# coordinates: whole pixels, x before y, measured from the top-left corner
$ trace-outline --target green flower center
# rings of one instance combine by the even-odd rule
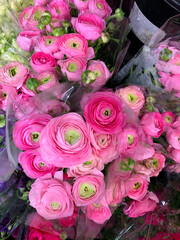
[[[40,162],[39,165],[40,168],[44,167],[46,165],[42,162]]]
[[[138,99],[137,97],[132,94],[129,93],[128,96],[128,100],[131,102],[133,102]]]
[[[106,109],[104,112],[105,117],[106,116],[110,116],[111,113],[109,109]]]
[[[153,160],[152,164],[154,168],[158,168],[158,159],[153,159]]]
[[[165,119],[166,122],[168,123],[172,123],[173,120],[172,119],[170,116],[166,116]]]
[[[61,13],[60,9],[56,9],[56,11],[58,14],[62,14]]]
[[[90,198],[95,195],[96,192],[93,186],[87,183],[82,183],[79,190],[79,194],[81,198],[86,199]]]
[[[94,70],[94,74],[97,76],[95,77],[99,77],[103,74],[101,72],[96,70],[95,72]]]
[[[100,11],[102,8],[102,4],[101,3],[97,3],[97,7]]]
[[[40,83],[41,81],[41,84],[46,84],[48,82],[50,82],[48,81],[52,78],[50,77],[45,78],[41,79]]]
[[[92,164],[92,161],[86,161],[86,162],[82,164],[85,166],[87,166]]]
[[[93,206],[97,208],[100,208],[101,206],[101,204],[99,203],[95,204],[97,203],[93,203]]]
[[[65,141],[66,141],[71,145],[75,144],[79,139],[80,137],[80,133],[78,131],[74,130],[69,130],[65,135]]]
[[[139,189],[141,185],[140,182],[138,182],[134,184],[133,188],[137,190],[138,189]]]
[[[72,42],[70,45],[71,48],[78,48],[79,46],[79,44],[75,42]]]
[[[180,143],[180,137],[179,135],[178,140]]]
[[[71,72],[75,72],[76,71],[78,67],[76,63],[70,63],[67,68],[68,71]]]
[[[51,208],[54,210],[56,210],[60,208],[60,204],[54,201],[52,202],[51,203]]]
[[[36,143],[39,139],[40,137],[40,133],[38,132],[33,132],[31,135],[31,137],[32,141]]]
[[[132,135],[128,135],[128,144],[131,145],[133,144],[134,140],[134,136]]]
[[[6,98],[7,97],[7,93],[6,92],[2,92],[2,98]]]
[[[40,19],[41,13],[39,10],[35,12],[33,16],[33,18],[36,22],[37,21]]]
[[[54,41],[53,39],[47,39],[46,41],[46,45],[48,45],[48,46],[52,44]]]
[[[9,71],[10,77],[14,77],[17,73],[17,67],[16,67],[9,69]]]

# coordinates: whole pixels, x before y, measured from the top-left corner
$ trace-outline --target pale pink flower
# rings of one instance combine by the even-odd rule
[[[178,150],[180,150],[180,129],[177,128],[177,129],[170,127],[168,127],[166,133],[166,139],[170,145],[174,148]]]
[[[158,72],[158,74],[159,74],[161,78],[159,78],[159,80],[163,86],[164,86],[166,91],[171,91],[173,90],[177,92],[180,91],[180,74],[173,75],[168,73],[162,72]]]
[[[57,77],[53,72],[49,71],[45,71],[41,73],[36,76],[36,78],[38,81],[40,85],[37,87],[37,91],[45,91],[45,90],[50,88],[58,84],[58,79]]]
[[[24,51],[29,52],[33,51],[35,46],[38,44],[38,40],[40,37],[41,36],[39,32],[38,31],[34,32],[36,31],[26,31],[22,32],[18,35],[17,40],[18,45],[24,50]]]
[[[3,109],[5,111],[8,104],[8,103],[12,103],[17,98],[18,94],[16,88],[8,86],[2,85],[0,83],[0,109]]]
[[[58,44],[60,37],[53,36],[47,35],[49,36],[44,36],[39,39],[39,47],[40,51],[51,55],[52,54],[57,52],[58,50]]]

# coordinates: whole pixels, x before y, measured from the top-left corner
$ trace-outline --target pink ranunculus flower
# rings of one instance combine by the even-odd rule
[[[103,161],[92,154],[88,161],[85,162],[81,164],[71,167],[67,170],[67,173],[69,177],[77,177],[79,176],[91,174],[91,172],[95,169],[101,170],[100,171],[104,169],[104,166]]]
[[[84,108],[84,116],[87,122],[93,129],[99,133],[110,134],[114,134],[119,133],[126,123],[126,117],[123,113],[122,107],[123,103],[122,102],[114,93],[110,92],[96,92],[87,103]]]
[[[164,86],[166,91],[170,91],[175,90],[173,91],[179,92],[180,90],[180,74],[173,75],[168,73],[162,72],[158,72],[158,74],[159,74],[161,78],[159,78],[159,80],[163,86]]]
[[[168,151],[169,155],[176,163],[180,164],[180,150],[174,149],[176,148],[168,147]]]
[[[19,17],[19,21],[22,26],[22,27],[24,31],[29,30],[31,30],[30,25],[29,27],[28,21],[30,18],[32,14],[33,8],[33,6],[30,6],[26,8],[20,13]]]
[[[11,62],[7,64],[0,68],[0,84],[2,84],[8,86],[15,87],[18,89],[21,87],[27,76],[29,72],[29,69],[22,64],[23,63],[17,62]]]
[[[45,6],[50,2],[52,1],[50,0],[34,0],[34,5],[37,6]]]
[[[43,129],[51,119],[51,116],[47,114],[33,114],[25,116],[15,123],[13,133],[13,139],[16,146],[22,150],[26,150],[38,148],[39,146],[39,140],[41,133]]]
[[[139,113],[141,109],[144,105],[145,103],[145,99],[143,93],[139,87],[137,86],[132,86],[134,85],[130,86],[116,90],[115,94],[123,100],[135,113],[139,114]]]
[[[109,70],[103,61],[97,60],[92,60],[88,63],[87,70],[89,70],[95,73],[96,77],[95,83],[94,81],[91,85],[94,89],[97,89],[106,84],[107,80],[111,77],[111,74]]]
[[[41,177],[47,174],[47,173],[51,173],[53,174],[59,169],[53,165],[46,163],[42,158],[39,150],[38,149],[34,149],[32,150],[27,150],[23,152],[20,153],[18,157],[18,161],[22,166],[23,170],[28,177],[33,179]]]
[[[163,131],[167,131],[166,130],[168,126],[172,126],[175,120],[175,115],[171,112],[167,111],[167,112],[162,113],[163,123],[164,127]]]
[[[139,142],[139,138],[138,131],[136,127],[132,125],[126,125],[126,126],[118,135],[118,144],[117,148],[119,153],[128,156],[129,151],[130,152],[133,153],[135,150]]]
[[[88,5],[91,0],[85,0],[87,1],[81,0],[74,0],[74,4],[78,10],[83,11],[89,10],[88,9]]]
[[[45,8],[40,6],[34,6],[32,9],[32,11],[30,17],[27,18],[27,30],[38,31],[38,32],[40,31],[38,27],[37,28],[38,22],[40,19],[42,15],[45,11]]]
[[[126,193],[127,193],[127,196],[135,200],[139,200],[143,199],[147,192],[148,186],[148,181],[143,177],[144,176],[139,174],[135,174],[130,177],[130,178],[126,180],[124,184]]]
[[[170,145],[174,148],[178,150],[180,150],[180,129],[176,128],[178,129],[176,129],[169,127],[168,126],[166,133],[166,139]]]
[[[168,62],[160,60],[156,63],[156,68],[161,71],[173,74],[180,74],[180,68],[179,70],[180,60],[180,52],[178,52],[178,53],[171,57],[171,58]]]
[[[25,240],[32,240],[36,239],[40,240],[44,240],[44,236],[43,232],[38,229],[30,227],[29,230],[28,234],[26,234]]]
[[[180,116],[178,116],[173,124],[173,128],[178,129],[180,130]]]
[[[61,37],[59,41],[59,52],[55,53],[54,52],[54,57],[58,59],[63,59],[63,58],[65,54],[68,58],[73,57],[79,57],[84,58],[88,60],[94,58],[95,55],[94,50],[92,47],[88,47],[88,43],[86,39],[82,36],[80,34],[74,33],[70,33],[72,34],[65,34],[62,36]]]
[[[71,167],[88,161],[92,151],[89,138],[86,124],[83,119],[79,114],[75,113],[69,113],[59,117],[55,118],[50,121],[46,126],[41,134],[40,141],[40,145],[42,152],[42,157],[49,162],[59,167]]]
[[[31,65],[34,71],[39,74],[40,73],[47,71],[50,71],[55,73],[56,72],[55,67],[57,66],[57,62],[56,61],[51,55],[41,52],[37,52],[33,54],[31,58]]]
[[[129,157],[136,161],[141,161],[148,158],[151,158],[155,152],[154,148],[150,145],[144,142],[139,142],[137,146],[134,150],[135,151],[130,152],[129,150],[128,154],[128,158]]]
[[[104,195],[105,191],[105,186],[104,177],[103,173],[97,170],[94,170],[90,175],[86,175],[78,177],[77,177],[75,181],[72,189],[72,193],[74,201],[77,206],[86,206],[92,203],[96,203],[100,201]]]
[[[76,206],[74,206],[74,211],[72,216],[67,217],[59,219],[59,221],[62,227],[69,227],[75,225],[76,222],[79,214],[79,208]]]
[[[117,139],[116,135],[106,134],[101,134],[95,131],[90,127],[88,125],[89,130],[89,134],[92,147],[92,150],[95,156],[97,156],[97,158],[100,158],[103,163],[106,164],[112,161],[118,157],[117,146]]]
[[[97,14],[98,15],[104,19],[108,18],[111,15],[112,11],[112,10],[106,1],[107,0],[91,0],[89,3],[88,7],[88,11],[91,13]]]
[[[112,214],[109,207],[105,197],[103,197],[100,202],[96,203],[92,203],[87,206],[82,208],[83,211],[87,217],[87,218],[92,220],[96,223],[99,224],[103,224],[108,220],[109,220],[112,215]]]
[[[106,25],[105,21],[99,16],[95,14],[91,13],[86,13],[79,15],[78,18],[73,18],[72,17],[71,22],[73,26],[76,30],[79,33],[83,36],[88,40],[96,40],[101,37],[102,34],[101,34],[104,29],[105,29]]]
[[[44,104],[43,105],[41,109],[41,112],[44,113],[51,115],[53,117],[57,117],[61,115],[63,113],[69,112],[70,111],[70,107],[65,103],[55,99],[52,99],[48,101]]]
[[[18,95],[18,93],[16,89],[16,88],[8,86],[2,85],[0,83],[0,109],[3,109],[5,111],[8,104],[8,101],[12,103],[12,100],[15,101]]]
[[[163,119],[160,113],[154,112],[149,112],[144,114],[141,120],[141,125],[146,134],[156,138],[160,137],[163,131]]]
[[[39,85],[37,88],[37,91],[45,91],[45,90],[50,88],[54,86],[58,83],[58,79],[56,75],[53,72],[49,71],[45,71],[41,73],[36,76],[37,81],[38,79]]]
[[[81,76],[84,71],[86,71],[87,60],[83,59],[85,58],[76,57],[72,57],[65,60],[59,60],[58,63],[60,65],[62,73],[65,75],[65,73],[69,81],[81,81]]]
[[[47,35],[49,36],[44,36],[39,39],[39,47],[40,51],[50,55],[57,52],[58,50],[58,44],[60,37],[53,36]]]
[[[129,206],[126,206],[123,211],[124,211],[124,213],[130,217],[134,218],[139,217],[144,215],[148,212],[154,211],[157,206],[157,203],[159,203],[159,199],[157,197],[153,192],[149,192],[141,201],[132,201]]]
[[[39,32],[37,31],[38,32],[30,31],[24,31],[20,33],[17,38],[17,42],[18,44],[24,51],[29,52],[33,51],[35,46],[38,44],[38,40],[40,37],[41,36]]]
[[[50,12],[53,18],[56,18],[60,20],[58,21],[69,20],[70,20],[70,10],[69,6],[68,1],[64,0],[54,0],[49,4],[48,5],[48,9]]]
[[[72,216],[72,215],[74,211],[74,205],[73,200],[71,194],[71,186],[67,181],[63,181],[62,177],[59,176],[61,172],[56,172],[54,176],[54,178],[52,178],[51,174],[48,174],[40,178],[36,179],[36,180],[32,185],[29,194],[30,205],[36,209],[39,215],[43,217],[48,220],[51,220],[65,217]]]
[[[178,163],[171,165],[166,168],[167,172],[174,172],[179,174],[180,172],[180,164]]]

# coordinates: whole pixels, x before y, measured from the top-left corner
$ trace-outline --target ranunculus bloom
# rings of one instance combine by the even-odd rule
[[[105,29],[106,25],[104,20],[99,16],[95,14],[91,13],[85,13],[80,15],[79,14],[78,18],[73,18],[72,17],[71,22],[73,26],[76,30],[79,33],[83,36],[88,40],[96,40],[101,37],[101,34],[104,29]]]
[[[47,35],[49,36],[44,36],[39,39],[39,49],[42,50],[40,51],[48,54],[52,54],[57,52],[58,50],[58,44],[60,37],[53,36]]]
[[[36,181],[31,185],[31,189],[29,193],[29,195],[30,205],[36,209],[39,215],[43,217],[48,220],[51,220],[65,217],[72,216],[72,215],[74,211],[74,205],[71,194],[71,185],[66,181],[63,182],[61,177],[60,179],[58,171],[54,176],[54,178],[52,178],[49,174],[41,178],[36,179]]]
[[[40,146],[42,151],[42,157],[47,161],[59,167],[69,167],[77,165],[86,162],[89,158],[91,154],[91,147],[86,124],[83,119],[79,114],[75,113],[69,113],[59,117],[52,119],[41,134],[40,142]]]
[[[60,20],[58,21],[69,20],[70,18],[70,10],[68,2],[65,0],[54,0],[48,5],[48,9],[52,15],[53,18],[56,18]]]
[[[170,145],[174,148],[178,150],[180,150],[180,129],[176,128],[178,129],[174,129],[170,127],[168,127],[166,133],[166,139]]]
[[[88,9],[88,5],[91,0],[84,0],[86,1],[82,0],[74,0],[74,4],[78,10],[83,11],[87,10]]]
[[[20,13],[19,17],[19,21],[22,26],[23,30],[31,30],[30,25],[29,27],[28,21],[30,18],[32,14],[33,6],[30,6],[26,8]]]
[[[103,171],[104,166],[103,161],[97,157],[92,154],[88,161],[85,162],[81,164],[71,167],[67,170],[68,176],[72,177],[76,177],[84,175],[90,174],[95,168],[101,171],[102,169]]]
[[[22,32],[18,35],[17,40],[18,45],[24,50],[24,51],[29,52],[33,51],[35,46],[37,45],[38,41],[39,37],[40,39],[40,34],[37,30],[37,32],[31,31],[26,31]]]
[[[144,114],[141,120],[141,125],[146,134],[156,138],[160,137],[161,133],[162,135],[163,129],[163,120],[161,114],[156,112],[150,112],[145,114]]]
[[[31,178],[38,178],[43,176],[47,174],[48,173],[55,173],[58,169],[53,165],[46,163],[42,158],[40,153],[38,149],[35,149],[31,150],[27,150],[19,154],[18,159],[19,162],[22,166],[23,170],[28,177]]]
[[[174,149],[176,148],[168,147],[168,151],[169,155],[176,163],[180,163],[180,150]]]
[[[135,200],[139,200],[143,199],[147,192],[148,187],[148,183],[146,179],[142,177],[144,176],[139,174],[133,174],[129,179],[125,181],[124,185],[127,196]]]
[[[97,89],[104,85],[111,76],[111,74],[109,70],[105,64],[105,63],[99,60],[92,60],[88,63],[87,70],[89,70],[95,73],[96,77],[95,83],[94,81],[91,85],[91,86],[96,89]]]
[[[104,196],[101,201],[97,203],[92,203],[87,206],[82,208],[83,211],[87,217],[88,218],[92,220],[96,223],[98,224],[102,224],[106,221],[109,220],[112,215],[107,202]]]
[[[65,75],[65,73],[69,81],[81,81],[81,76],[84,71],[86,71],[86,69],[87,61],[83,58],[76,57],[72,57],[65,60],[59,60],[58,63],[60,65],[62,73]]]
[[[34,0],[35,7],[36,6],[44,6],[50,2],[52,0]]]
[[[123,100],[132,110],[138,114],[140,114],[139,113],[141,109],[144,105],[145,104],[145,100],[144,96],[142,92],[138,86],[128,86],[128,87],[117,89],[119,90],[116,90],[115,94]]]
[[[57,65],[56,61],[51,55],[41,52],[37,52],[33,54],[31,58],[31,65],[33,69],[36,73],[41,73],[47,71],[55,72],[55,66]]]
[[[84,58],[88,60],[94,58],[95,55],[94,50],[92,47],[88,47],[88,43],[86,39],[82,36],[80,34],[74,33],[70,33],[72,34],[65,34],[62,36],[61,37],[59,41],[59,52],[55,53],[54,56],[55,58],[59,59],[63,59],[63,58],[65,54],[68,58],[71,57],[80,57]]]
[[[111,15],[112,11],[112,10],[108,4],[107,4],[106,0],[91,0],[89,3],[88,7],[88,11],[91,13],[92,13],[96,14],[105,19],[109,17]]]
[[[40,19],[42,15],[45,11],[45,8],[40,6],[34,6],[32,9],[32,11],[30,17],[27,17],[27,30],[38,31],[38,32],[40,31],[38,27],[37,28],[38,22]]]
[[[72,226],[75,225],[76,221],[78,217],[79,212],[79,208],[75,206],[74,209],[73,215],[68,217],[59,219],[59,221],[61,225],[61,226],[66,227]]]
[[[106,134],[102,134],[98,133],[95,131],[90,127],[89,126],[89,131],[90,139],[92,146],[92,150],[95,156],[96,156],[101,159],[101,161],[105,164],[106,164],[112,161],[118,157],[117,148],[117,139],[116,135]]]
[[[160,60],[156,63],[156,68],[161,71],[173,74],[180,74],[180,68],[179,70],[180,60],[180,51],[179,54],[177,54],[171,58],[168,62]]]
[[[7,64],[0,68],[0,84],[7,85],[7,86],[16,87],[17,89],[21,87],[27,76],[29,72],[29,69],[24,66],[24,65],[19,62],[11,62]]]
[[[175,121],[175,115],[171,112],[168,111],[163,113],[162,114],[163,121],[164,129],[163,129],[165,132],[168,126],[172,126],[174,121]]]
[[[20,120],[16,122],[14,127],[13,134],[13,139],[16,146],[21,149],[24,150],[34,149],[39,147],[39,140],[41,132],[50,120],[51,118],[51,116],[47,114],[35,114],[33,115],[28,115],[24,117]]]
[[[90,174],[92,175],[86,175],[78,177],[77,177],[75,181],[72,189],[72,193],[74,201],[77,206],[86,206],[92,203],[96,203],[100,201],[104,195],[105,191],[105,189],[104,174],[97,170],[93,170],[95,171]]]
[[[158,198],[157,197],[153,192],[149,192],[141,201],[132,201],[129,206],[126,206],[123,211],[124,211],[124,213],[130,217],[135,218],[141,216],[142,216],[148,212],[153,211],[155,211],[154,210],[159,202]]]
[[[177,92],[180,91],[180,74],[178,74],[174,75],[163,72],[158,72],[158,74],[162,77],[160,78],[159,79],[159,80],[163,86],[164,86],[166,91],[171,91],[173,90]]]
[[[58,79],[54,73],[50,71],[45,71],[41,73],[36,76],[36,78],[38,81],[40,85],[37,87],[37,91],[43,91],[54,86],[58,83]]]
[[[87,103],[84,108],[84,116],[87,122],[93,129],[99,133],[111,134],[115,134],[121,131],[121,130],[124,126],[126,122],[126,118],[122,110],[122,103],[121,101],[114,93],[110,92],[96,92]]]
[[[13,99],[13,101],[14,101],[18,95],[17,94],[17,90],[13,87],[2,85],[0,83],[0,109],[3,109],[5,111],[9,100],[11,103]]]

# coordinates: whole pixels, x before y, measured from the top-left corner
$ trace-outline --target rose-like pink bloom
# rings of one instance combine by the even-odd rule
[[[72,193],[74,201],[77,206],[86,206],[92,203],[96,203],[100,201],[104,195],[105,191],[105,189],[104,174],[97,170],[93,170],[95,171],[90,174],[92,175],[86,175],[78,177],[77,177],[75,181],[72,189]]]
[[[19,162],[22,166],[23,170],[28,177],[31,178],[38,178],[43,176],[47,174],[47,173],[51,173],[54,174],[58,169],[53,165],[46,163],[42,158],[39,150],[38,149],[34,149],[32,150],[27,150],[19,154],[18,159]]]
[[[35,228],[31,228],[33,227],[29,228],[29,232],[27,238],[24,239],[27,240],[32,240],[36,239],[40,240],[44,240],[44,236],[43,232]]]
[[[94,221],[95,223],[100,224],[104,224],[105,222],[105,221],[109,220],[112,215],[107,202],[104,196],[101,201],[97,203],[91,203],[91,204],[87,206],[82,208],[83,211],[87,217],[88,218]]]
[[[176,119],[176,120],[173,124],[173,128],[178,129],[180,130],[180,117],[179,115]]]
[[[79,114],[75,113],[69,113],[59,117],[55,118],[50,121],[46,126],[41,134],[40,143],[41,148],[42,152],[42,157],[49,162],[59,167],[69,167],[77,165],[88,161],[91,154],[91,147],[86,124],[83,119]]]
[[[173,74],[180,74],[180,68],[179,70],[180,60],[180,52],[174,56],[167,62],[160,60],[156,63],[156,68],[161,71]]]
[[[176,148],[168,147],[168,151],[169,155],[176,163],[180,163],[180,150],[174,149]]]
[[[57,37],[48,35],[49,36],[44,36],[39,39],[39,47],[40,51],[51,55],[52,54],[57,52],[58,50],[58,42],[60,38],[61,37]]]
[[[105,19],[109,17],[111,15],[112,11],[112,10],[108,4],[107,4],[106,0],[92,0],[89,2],[88,9],[90,13],[92,13],[96,14]]]
[[[105,64],[105,63],[99,60],[92,60],[88,63],[87,70],[89,70],[95,73],[96,77],[95,83],[94,81],[91,85],[91,86],[96,89],[97,89],[104,85],[111,76],[111,74],[109,70]]]
[[[163,72],[158,72],[158,74],[159,74],[161,78],[159,78],[159,80],[163,86],[164,86],[166,91],[171,91],[173,90],[178,92],[179,90],[180,92],[180,74],[178,74],[174,75]]]
[[[162,134],[163,130],[163,119],[160,113],[154,112],[150,112],[145,114],[144,114],[141,120],[141,127],[142,125],[144,132],[145,130],[145,133],[153,137],[157,138]]]
[[[24,51],[29,52],[33,51],[35,46],[37,45],[38,41],[39,37],[40,39],[40,34],[39,32],[29,31],[25,31],[23,32],[22,32],[18,35],[17,40],[18,45],[19,45]]]
[[[58,59],[63,59],[63,58],[65,54],[68,58],[71,57],[79,57],[84,58],[88,60],[94,58],[95,55],[94,50],[92,47],[88,47],[88,43],[86,39],[82,36],[80,34],[74,33],[70,33],[72,34],[65,34],[62,36],[61,37],[59,41],[59,52],[55,53],[54,52],[54,57]]]
[[[129,151],[130,152],[133,153],[135,150],[139,142],[139,138],[137,128],[135,126],[131,125],[126,125],[126,126],[118,135],[118,144],[117,148],[119,153],[124,154],[128,156]]]
[[[101,134],[95,131],[90,127],[89,126],[89,131],[90,139],[92,146],[92,148],[94,155],[101,159],[101,161],[105,164],[106,164],[112,161],[118,157],[117,146],[117,139],[116,135],[106,134]]]
[[[33,69],[36,73],[41,73],[47,71],[56,72],[55,69],[55,68],[57,65],[56,61],[51,55],[41,52],[37,52],[33,54],[31,58],[31,65]]]
[[[54,179],[48,173],[47,175],[37,179],[36,180],[32,185],[29,194],[30,205],[36,209],[39,215],[43,217],[48,220],[51,220],[65,217],[72,216],[72,215],[74,211],[74,205],[71,194],[71,185],[67,182],[61,180],[57,174],[58,172],[54,175]]]
[[[170,127],[168,127],[166,133],[166,139],[170,145],[174,148],[178,150],[180,150],[180,129],[176,128],[178,129],[174,129]]]
[[[48,4],[48,3],[52,1],[50,0],[34,0],[34,5],[37,6],[44,6]]]
[[[38,22],[40,19],[42,15],[45,11],[45,8],[40,6],[34,6],[32,9],[31,15],[27,17],[27,22],[26,27],[27,25],[27,30],[38,31],[38,32],[40,31],[38,27],[37,28]]]
[[[69,20],[70,18],[70,10],[68,2],[65,0],[54,0],[48,5],[48,9],[52,15],[53,18],[56,18],[62,21],[65,20]]]
[[[150,192],[140,201],[132,201],[129,206],[127,206],[123,209],[124,213],[130,217],[134,218],[145,215],[148,212],[154,211],[154,210],[159,202],[159,200],[156,195],[152,192]]]
[[[16,87],[17,89],[21,87],[27,76],[29,72],[29,69],[24,66],[24,65],[19,62],[11,62],[7,64],[0,68],[0,84],[7,85],[7,86]]]
[[[74,210],[73,215],[68,217],[59,219],[60,224],[62,225],[60,226],[67,227],[75,225],[76,221],[78,217],[79,212],[79,208],[76,206],[74,206]]]
[[[41,132],[50,120],[51,118],[51,116],[47,114],[34,114],[25,116],[20,120],[15,123],[13,133],[13,139],[16,146],[21,149],[24,150],[34,149],[39,147],[39,140]]]
[[[93,129],[99,133],[111,134],[115,134],[121,131],[121,130],[124,126],[126,122],[126,117],[123,113],[122,108],[122,102],[114,93],[110,92],[98,92],[93,95],[84,108],[84,116],[87,122]]]
[[[159,153],[155,153],[151,158],[143,160],[142,162],[137,162],[134,168],[134,170],[138,173],[148,175],[150,177],[158,176],[161,170],[164,168],[165,164],[165,159],[164,155],[163,155]]]
[[[37,87],[37,91],[45,91],[45,90],[54,86],[58,83],[58,79],[54,73],[50,71],[45,71],[41,73],[36,76],[36,78],[38,81],[40,85]]]
[[[5,111],[9,100],[11,103],[13,99],[13,101],[17,98],[18,94],[17,96],[17,90],[13,87],[2,85],[0,83],[0,109],[3,109]]]
[[[116,90],[115,94],[123,100],[135,113],[139,114],[139,113],[141,109],[144,105],[145,104],[145,100],[144,96],[142,92],[138,86],[128,86],[128,87],[117,89],[119,90]]]
[[[163,129],[165,132],[168,126],[172,126],[175,120],[175,115],[171,112],[168,111],[163,113],[162,114],[163,121],[164,129]]]
[[[72,17],[71,22],[73,26],[76,30],[79,33],[83,36],[88,40],[96,40],[101,37],[101,34],[104,29],[105,29],[106,25],[105,21],[99,16],[95,14],[91,13],[85,13],[80,15],[79,14],[78,18],[73,18]]]
[[[140,161],[148,158],[151,158],[155,152],[154,148],[150,145],[145,143],[146,142],[139,142],[139,143],[135,149],[135,151],[129,152],[128,153],[128,157],[129,157],[136,161]]]
[[[69,81],[81,81],[81,76],[84,71],[86,71],[86,69],[87,61],[83,58],[76,57],[72,57],[65,60],[59,60],[58,63],[60,65],[62,73],[65,75],[65,73]]]
[[[81,0],[74,0],[74,4],[78,10],[83,11],[87,10],[88,9],[88,5],[91,0],[85,0],[87,1]]]
[[[146,179],[142,177],[144,176],[139,174],[133,174],[129,179],[125,181],[124,186],[125,184],[125,190],[127,194],[127,196],[135,200],[139,200],[143,199],[147,192],[148,187],[148,183]]]
[[[30,25],[29,27],[28,21],[30,18],[32,14],[33,8],[33,6],[30,6],[26,8],[20,13],[19,18],[20,23],[22,26],[23,30],[31,30]]]
[[[52,117],[56,117],[62,114],[63,113],[68,112],[70,111],[70,107],[65,103],[55,99],[52,99],[48,101],[44,104],[43,105],[41,109],[40,107],[40,109],[42,113],[46,113],[52,116]]]
[[[104,166],[103,161],[92,154],[88,161],[85,162],[81,164],[71,167],[67,170],[68,176],[72,177],[76,177],[84,175],[90,174],[95,168],[101,171],[102,169],[103,171]]]

